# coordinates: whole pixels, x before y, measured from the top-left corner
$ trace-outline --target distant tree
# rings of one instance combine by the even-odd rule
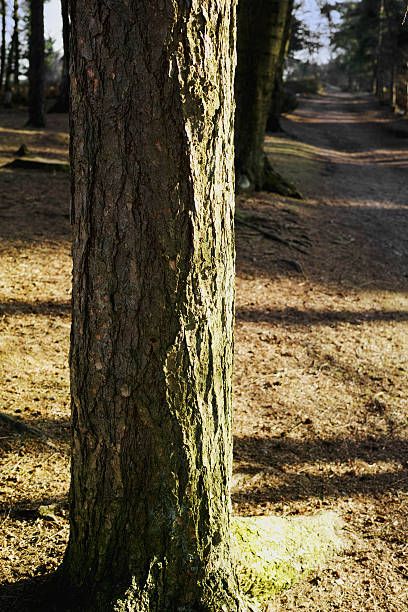
[[[6,0],[1,0],[0,8],[1,12],[2,25],[1,30],[1,38],[0,61],[0,94],[3,89],[4,79],[5,79],[6,61],[6,31],[7,9],[7,5]]]
[[[29,115],[28,124],[32,126],[39,127],[45,126],[45,50],[44,27],[44,0],[30,0],[30,22],[29,45]]]
[[[17,93],[19,88],[20,64],[20,47],[19,24],[19,7],[18,0],[14,0],[13,7],[13,19],[14,23],[13,36],[12,38],[13,42],[13,79],[14,89]]]
[[[70,81],[69,73],[70,59],[70,33],[69,10],[69,0],[61,0],[61,5],[63,41],[63,45],[64,53],[63,58],[62,73],[59,94],[56,102],[51,109],[50,112],[56,112],[67,113],[69,109]]]
[[[9,43],[6,55],[6,66],[5,73],[4,90],[9,91],[11,87],[11,79],[13,72],[14,47],[14,42],[12,37]]]
[[[287,4],[287,16],[284,29],[277,66],[271,97],[271,101],[267,121],[267,129],[270,131],[281,131],[279,120],[281,114],[284,95],[283,82],[283,75],[285,59],[290,49],[291,35],[293,27],[293,14],[294,4],[293,0],[290,0]]]
[[[264,152],[263,145],[268,115],[270,110],[272,93],[283,61],[282,48],[285,44],[285,35],[290,17],[292,4],[291,0],[240,0],[238,4],[237,62],[236,87],[236,131],[235,135],[237,183],[240,188],[257,190],[266,189],[274,190],[276,185],[276,177],[271,168]]]
[[[348,76],[349,89],[371,89],[384,102],[392,103],[395,86],[396,67],[399,63],[399,54],[398,43],[402,30],[402,22],[405,6],[405,0],[362,0],[358,2],[338,2],[326,7],[326,13],[334,9],[340,13],[341,19],[332,36],[332,44],[337,53],[336,63]]]
[[[234,201],[232,112],[234,107],[235,5],[234,0],[121,2],[101,3],[97,0],[71,1],[73,74],[71,152],[74,231],[73,315],[71,357],[73,452],[70,502],[71,532],[63,569],[68,593],[77,595],[76,610],[101,610],[234,612],[242,609],[230,552],[231,388],[234,265],[233,260],[233,225]]]
[[[361,2],[347,2],[334,4],[332,9],[339,12],[341,19],[332,36],[332,45],[337,55],[336,60],[339,70],[344,72],[347,77],[349,88],[354,89],[364,89],[368,90],[374,88],[376,68],[379,24],[380,5],[379,0],[361,0]]]
[[[303,52],[310,61],[320,48],[321,50],[322,43],[320,34],[311,28],[305,20],[299,17],[299,11],[302,7],[302,3],[296,3],[292,15],[290,23],[290,29],[288,45],[288,57],[293,60],[296,53]],[[322,14],[326,16],[327,10],[322,6]],[[330,12],[328,16],[330,20]]]

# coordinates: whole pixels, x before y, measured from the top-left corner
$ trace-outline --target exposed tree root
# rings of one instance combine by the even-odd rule
[[[262,190],[272,192],[286,197],[290,197],[296,199],[303,199],[303,198],[299,191],[289,182],[273,169],[266,154],[264,160],[264,173]]]
[[[288,238],[283,236],[279,231],[280,228],[273,224],[269,216],[249,214],[240,210],[236,210],[235,217],[236,224],[252,229],[259,233],[266,238],[284,245],[305,254],[307,253],[307,249],[312,245],[307,235],[301,234],[302,241],[300,238]],[[285,229],[290,231],[291,227],[286,225]],[[291,223],[293,228],[295,223]]]

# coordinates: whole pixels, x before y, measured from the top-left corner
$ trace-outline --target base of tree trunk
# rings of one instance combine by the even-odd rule
[[[44,120],[38,119],[40,120],[29,120],[25,125],[25,127],[38,128],[42,128],[46,127],[46,123],[45,120]]]
[[[269,114],[266,126],[266,130],[267,132],[278,133],[282,133],[283,131],[279,121],[279,117]]]
[[[250,193],[262,191],[266,191],[287,197],[298,199],[304,199],[299,192],[290,182],[285,179],[277,172],[273,169],[266,154],[264,154],[261,161],[262,166],[261,171],[255,172],[236,170],[237,179],[236,180],[236,191],[239,193]],[[255,176],[259,176],[257,180],[254,179]]]
[[[255,604],[246,601],[240,594],[238,590],[237,582],[233,577],[229,579],[227,573],[212,577],[212,581],[202,586],[202,597],[188,605],[184,602],[180,605],[175,601],[168,601],[167,595],[164,591],[165,576],[162,563],[155,562],[151,567],[142,587],[136,583],[136,579],[130,579],[129,587],[122,589],[123,595],[118,595],[110,590],[104,590],[104,585],[100,584],[96,591],[92,592],[86,589],[75,590],[64,572],[64,565],[51,586],[52,592],[59,591],[59,603],[58,608],[54,608],[49,594],[50,608],[42,607],[42,612],[92,612],[173,612],[177,611],[190,612],[255,612],[259,609]]]
[[[264,157],[264,173],[262,189],[264,191],[269,191],[281,195],[297,199],[303,199],[302,195],[299,192],[290,182],[285,179],[277,172],[273,169],[266,155]]]

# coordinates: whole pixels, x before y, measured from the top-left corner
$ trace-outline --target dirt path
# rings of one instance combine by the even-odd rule
[[[243,514],[311,514],[318,510],[334,510],[343,517],[349,542],[344,554],[315,576],[275,600],[270,609],[282,611],[407,611],[407,471],[408,271],[407,262],[408,218],[405,200],[408,146],[387,131],[391,120],[369,100],[336,96],[304,100],[296,113],[285,121],[286,135],[266,139],[273,163],[301,189],[307,198],[302,202],[262,195],[239,202],[240,213],[249,216],[251,223],[237,225],[237,326],[235,390],[235,440],[234,511]],[[54,570],[61,561],[68,533],[67,518],[69,403],[67,358],[69,338],[70,232],[68,217],[68,176],[4,169],[0,173],[0,382],[2,411],[46,433],[51,445],[2,425],[0,429],[1,489],[0,570],[0,610],[34,610],[35,581]],[[34,153],[66,159],[66,119],[51,116],[48,130],[36,131],[24,129],[25,114],[0,114],[0,161],[5,161],[25,141]],[[290,247],[265,237],[270,229]],[[251,227],[253,220],[269,230],[261,234]]]
[[[313,513],[316,509],[335,510],[344,518],[349,542],[345,554],[309,582],[291,590],[275,602],[273,610],[408,610],[407,528],[408,452],[407,438],[408,304],[408,208],[407,185],[408,145],[388,131],[392,120],[369,99],[338,95],[303,99],[296,113],[284,121],[285,135],[266,139],[274,165],[306,195],[304,203],[283,202],[264,196],[242,204],[245,209],[275,216],[284,230],[288,224],[309,236],[313,245],[302,254],[256,237],[238,235],[237,356],[236,379],[236,440],[235,509],[242,513]]]

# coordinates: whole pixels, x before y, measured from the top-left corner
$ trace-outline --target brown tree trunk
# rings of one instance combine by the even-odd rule
[[[29,51],[29,115],[28,124],[32,126],[39,127],[45,126],[45,94],[44,90],[45,86],[44,77],[45,66],[44,49],[44,0],[30,0],[30,28]]]
[[[271,103],[272,92],[281,57],[282,43],[289,14],[288,6],[291,0],[239,0],[238,8],[237,69],[235,90],[237,103],[235,140],[236,154],[236,172],[238,187],[257,190],[273,188],[268,182],[270,171],[263,148],[267,119]]]
[[[1,17],[2,21],[1,38],[0,61],[0,94],[3,90],[3,84],[5,79],[6,59],[6,18],[7,14],[6,13],[7,9],[6,0],[1,0]]]
[[[71,353],[72,427],[71,534],[63,568],[68,593],[77,593],[76,609],[106,611],[116,609],[142,612],[242,610],[230,555],[231,385],[234,263],[233,252],[234,181],[233,176],[233,86],[235,26],[235,2],[220,0],[177,2],[170,0],[103,3],[93,0],[71,0],[72,53],[72,120],[71,147],[74,237],[73,319]]]
[[[288,50],[292,19],[294,1],[290,0],[287,4],[287,16],[284,31],[282,38],[279,56],[273,89],[271,96],[271,104],[269,110],[266,129],[272,132],[276,132],[281,131],[280,123],[279,121],[282,110],[282,106],[284,94],[283,79],[283,75],[285,60]]]
[[[67,113],[69,110],[70,84],[69,70],[70,62],[70,34],[69,11],[69,0],[61,0],[62,27],[64,55],[63,56],[63,63],[61,80],[59,94],[55,103],[49,112],[62,113]]]
[[[13,37],[9,43],[8,49],[6,65],[5,74],[4,91],[6,92],[10,90],[10,83],[13,70],[14,47],[14,42]]]
[[[13,81],[15,93],[18,93],[19,87],[20,63],[20,48],[19,27],[18,0],[14,0],[13,15],[14,24],[13,39],[14,48],[13,67]]]

